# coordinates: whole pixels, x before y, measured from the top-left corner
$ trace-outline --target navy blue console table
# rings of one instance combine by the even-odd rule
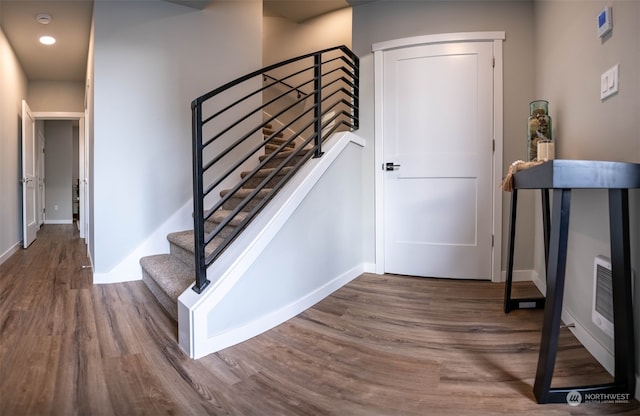
[[[568,392],[577,391],[583,395],[590,393],[628,393],[632,399],[635,393],[635,351],[632,297],[632,277],[630,251],[628,189],[640,188],[640,164],[602,161],[552,160],[514,174],[511,207],[510,229],[504,305],[505,313],[515,309],[544,308],[542,335],[534,387],[534,393],[538,403],[566,403]],[[605,384],[585,386],[552,388],[551,384],[557,352],[564,289],[571,194],[571,189],[608,189],[614,326],[614,351],[615,359],[614,382]],[[518,189],[541,189],[542,195],[546,272],[546,298],[511,299],[511,293],[517,200]],[[552,209],[549,213],[549,189],[553,192]]]

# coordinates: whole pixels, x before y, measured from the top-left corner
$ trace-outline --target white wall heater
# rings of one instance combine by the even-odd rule
[[[602,256],[596,256],[594,262],[594,273],[592,313],[592,321],[604,332],[613,339],[613,312],[612,289],[612,283],[611,264],[609,260]]]

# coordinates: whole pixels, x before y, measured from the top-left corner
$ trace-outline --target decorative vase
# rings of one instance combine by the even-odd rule
[[[528,119],[527,157],[528,161],[537,161],[537,150],[539,141],[550,142],[552,141],[552,135],[551,118],[548,114],[548,101],[544,100],[538,100],[530,102],[530,115]]]

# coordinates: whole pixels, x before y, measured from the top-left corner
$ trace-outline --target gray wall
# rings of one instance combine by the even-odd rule
[[[264,16],[263,41],[263,65],[265,66],[297,56],[340,45],[351,47],[352,37],[351,27],[352,23],[352,12],[350,8],[344,8],[301,23],[296,23],[280,17]]]
[[[83,82],[63,81],[29,81],[28,99],[27,100],[32,111],[37,112],[84,112],[84,102],[85,90]]]
[[[504,171],[513,160],[526,158],[526,122],[528,115],[528,103],[536,98],[534,92],[535,78],[533,56],[534,35],[533,30],[533,4],[528,1],[381,1],[353,7],[353,50],[361,59],[361,120],[359,134],[369,141],[365,175],[366,181],[365,205],[369,209],[363,214],[368,225],[366,240],[365,261],[374,263],[374,183],[373,146],[374,140],[373,63],[371,48],[373,43],[407,37],[429,34],[481,31],[506,31],[504,46]],[[523,192],[519,196],[519,217],[518,240],[516,244],[515,269],[529,270],[533,268],[533,195]],[[503,254],[507,245],[508,216],[503,215]],[[505,194],[503,198],[503,212],[509,213],[509,197]],[[507,258],[503,255],[503,269]]]
[[[73,157],[73,128],[72,121],[66,120],[49,120],[44,122],[45,150],[45,206],[46,212],[45,223],[72,223],[72,181],[73,165],[78,165],[78,159]]]
[[[536,94],[550,101],[555,133],[557,157],[567,159],[590,159],[615,161],[640,162],[640,2],[631,0],[567,2],[563,1],[540,1],[535,3],[535,44]],[[607,198],[605,191],[573,191],[565,297],[564,305],[586,331],[608,350],[613,351],[613,342],[591,322],[591,308],[594,256],[610,254]],[[631,192],[631,250],[632,268],[636,271],[635,290],[635,305],[636,341],[640,336],[640,231],[640,191],[635,190]],[[600,74],[616,64],[620,64],[619,93],[602,101],[599,96]],[[596,32],[596,16],[607,4],[613,7],[613,30],[611,35],[601,41]],[[542,253],[536,255],[536,269],[542,275]],[[640,355],[635,360],[640,366]]]
[[[91,102],[94,112],[90,136],[93,170],[90,174],[92,228],[89,242],[95,273],[107,273],[116,266],[168,218],[190,199],[192,192],[191,169],[191,121],[190,104],[193,99],[243,74],[261,68],[262,3],[257,0],[237,2],[212,2],[208,9],[198,10],[167,2],[143,2],[137,1],[95,2],[94,15],[92,62],[88,65],[93,65]]]
[[[0,29],[0,79],[0,203],[0,264],[18,247],[22,239],[22,190],[19,180],[21,176],[20,168],[21,148],[20,130],[21,102],[27,95],[28,82],[23,70],[2,30]]]

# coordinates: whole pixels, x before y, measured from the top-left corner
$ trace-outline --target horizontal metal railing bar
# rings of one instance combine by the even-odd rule
[[[225,156],[240,144],[257,132],[261,129],[264,123],[262,123],[259,125],[247,134],[246,134],[229,146],[213,159],[207,163],[204,167],[204,171],[205,171],[212,167],[216,163],[218,162]],[[277,114],[276,117],[283,114],[287,111],[291,109],[305,100],[306,99],[300,99],[286,107]],[[259,109],[264,109],[264,106],[261,108]]]
[[[233,128],[237,126],[241,122],[245,120],[250,116],[255,114],[260,111],[264,109],[278,100],[286,96],[289,92],[285,92],[275,97],[267,102],[256,108],[252,111],[244,118],[229,126],[216,135],[202,144],[204,149],[210,144],[218,139]],[[291,109],[296,105],[306,100],[309,97],[304,97],[302,98],[298,98],[298,100],[288,107],[287,106],[287,110]],[[312,81],[307,81],[299,85],[301,86],[305,85]],[[246,137],[245,137],[238,140],[237,142],[242,142]],[[248,138],[255,131],[247,135]]]
[[[196,275],[194,290],[199,294],[207,284],[206,268],[217,258],[309,158],[322,156],[322,143],[337,130],[356,129],[359,123],[359,58],[343,45],[307,54],[274,64],[248,74],[192,100],[194,152],[194,195],[194,224]],[[217,103],[212,103],[213,114],[203,118],[203,105],[209,99],[262,75],[262,86],[237,99],[233,98],[236,92],[220,95],[221,99],[227,98],[233,102],[216,111]],[[204,210],[203,199],[220,187],[224,180],[237,173],[242,166],[263,149],[265,151],[256,165],[241,174],[241,179],[232,187],[220,193],[220,197],[210,210]],[[261,143],[251,144],[232,160],[225,159],[226,166],[222,175],[212,170],[242,144],[253,138],[262,129]],[[264,126],[304,103],[292,120],[276,129],[264,130]],[[239,106],[266,91],[273,91],[276,95],[249,110]],[[221,138],[225,139],[224,149],[218,150],[207,161],[203,160],[205,148]],[[216,224],[210,232],[206,232],[204,224],[233,198],[233,202],[224,215],[216,216]],[[221,115],[242,111],[230,124],[222,123]],[[218,131],[207,140],[203,139],[203,128],[206,124]],[[257,125],[252,125],[251,118],[261,112],[267,116]],[[290,74],[274,76],[269,71],[286,72],[286,68],[294,70]],[[297,93],[298,100],[281,102],[292,93]],[[203,178],[211,173],[216,173],[214,179],[205,184]],[[312,83],[314,92],[308,94],[302,89]],[[225,228],[230,227],[223,240],[217,238]],[[268,165],[275,166],[258,176],[258,172]],[[207,254],[215,238],[218,243],[211,253]],[[293,133],[282,141],[283,133],[288,130]],[[265,110],[273,106],[278,106],[274,114]],[[231,133],[237,131],[240,138],[233,140]],[[305,65],[304,60],[312,60],[313,64]],[[313,101],[310,106],[307,100],[312,97]]]
[[[304,96],[310,95],[299,89],[294,87],[287,83],[268,74],[263,74],[264,79],[268,78],[275,81],[277,81],[272,84],[273,85],[281,84],[289,88],[289,92],[294,92],[294,91],[298,94],[298,98],[300,98],[300,95],[306,95]]]
[[[347,63],[350,68],[353,69],[355,68],[354,62],[350,61],[345,59],[344,56],[339,56],[322,62],[323,67],[324,66],[331,63],[341,60],[346,63]],[[345,68],[342,66],[338,67],[341,68]]]
[[[341,88],[332,92],[328,95],[323,98],[323,103],[327,101],[335,95],[341,93],[342,93],[348,96],[352,99],[356,97],[350,91],[343,88]],[[347,104],[351,106],[351,105],[352,104],[348,103]]]
[[[343,77],[338,77],[340,78],[337,78],[324,85],[323,84],[323,89],[338,82],[343,82],[352,88],[353,88],[356,86],[347,79]]]
[[[293,168],[290,172],[285,175],[283,179],[274,187],[268,196],[259,201],[257,205],[249,212],[245,218],[216,249],[212,254],[206,257],[205,264],[210,265],[222,252],[226,247],[225,242],[232,242],[242,230],[277,192],[298,169],[310,158],[313,153],[311,150],[306,155],[306,159],[303,157]],[[207,244],[215,238],[213,230],[207,237]],[[242,210],[238,210],[237,213],[228,215],[232,218]],[[288,159],[281,164],[283,166],[291,159]]]
[[[239,99],[213,114],[202,121],[202,125],[206,124],[210,121],[220,116],[232,108],[241,103],[250,97],[254,95],[262,92],[273,86],[278,84],[278,82],[273,82],[262,87],[258,89],[252,93]],[[301,74],[307,71],[309,71],[314,67],[307,67],[289,75],[282,79],[288,79]],[[307,81],[306,83],[301,84],[296,88],[300,88],[311,81]],[[262,74],[262,76],[266,76],[272,77],[266,74]],[[284,96],[289,93],[286,93],[281,96]],[[257,78],[259,75],[256,75]],[[249,81],[250,79],[245,80]]]
[[[257,187],[234,208],[224,221],[219,224],[214,230],[205,237],[205,244],[210,243],[217,235],[220,231],[230,223],[233,218],[243,211],[246,206],[255,196],[266,185],[267,181],[263,180],[260,185],[262,185],[262,188]],[[299,148],[285,159],[274,171],[279,171],[292,159],[305,149]],[[272,191],[280,188],[275,186],[273,186]]]
[[[212,142],[234,127],[238,125],[243,121],[247,119],[252,115],[263,109],[281,98],[285,96],[290,92],[285,92],[259,107],[222,131],[211,139],[203,143],[204,148]],[[265,89],[267,87],[264,87],[228,106],[224,109],[217,112],[217,113],[203,121],[203,124],[215,117],[220,115],[227,110],[243,101],[247,98]],[[308,67],[283,79],[286,79],[312,69],[312,67]],[[313,81],[311,80],[300,84],[296,87],[292,87],[290,88],[298,89],[305,85]],[[351,87],[355,86],[345,78],[341,78],[341,80],[346,81]],[[330,74],[338,69],[331,70],[326,74]],[[327,86],[337,81],[334,81],[327,85]],[[353,75],[348,72],[344,72],[350,75]]]
[[[227,170],[224,174],[220,175],[218,179],[207,186],[207,187],[204,193],[205,196],[214,190],[217,186],[221,184],[226,177],[237,169],[253,155],[257,151],[264,147],[264,142],[254,147],[252,152],[229,168]],[[282,132],[290,125],[304,116],[304,115],[310,111],[308,110],[301,114],[291,122],[283,127],[276,131],[276,134]],[[215,164],[214,162],[209,162],[203,172],[205,172]],[[280,113],[286,112],[287,108]],[[293,103],[290,107],[292,108],[294,105]],[[222,158],[218,158],[217,157],[218,161]],[[225,155],[229,153],[226,151]],[[250,136],[248,136],[243,139],[245,139]],[[234,145],[237,146],[239,143]]]
[[[230,169],[223,175],[219,176],[217,180],[212,182],[204,195],[208,195],[216,187],[227,177],[229,173],[235,171],[242,163],[236,165],[234,170]],[[229,199],[233,196],[231,193],[221,198],[209,211],[208,209],[209,214],[205,216],[205,220],[206,220]],[[264,160],[260,162],[256,168],[258,170],[267,164],[275,157],[277,152],[273,152],[267,156]],[[307,113],[311,111],[311,109],[309,109],[302,113],[287,125],[285,125],[274,134],[276,134],[286,129],[290,124],[294,123],[303,117]],[[292,136],[286,143],[281,146],[284,146],[291,143],[295,140],[295,136]],[[240,183],[239,185],[244,185],[251,177],[245,177]],[[257,146],[258,150],[263,147],[262,143],[260,146]],[[310,126],[309,125],[305,128],[300,130],[303,131]],[[249,155],[245,161],[251,156]]]
[[[214,142],[227,133],[233,128],[237,126],[243,121],[254,115],[260,111],[263,111],[266,107],[280,99],[288,94],[285,92],[274,98],[266,103],[264,103],[260,106],[255,108],[244,117],[228,126],[219,133],[203,143],[203,149],[207,147]],[[257,131],[257,130],[254,131],[237,140],[236,145]],[[308,97],[299,98],[299,99],[288,108],[290,108],[304,101]],[[232,148],[227,149],[232,151]],[[221,155],[220,158],[221,158],[225,155]]]
[[[215,89],[199,97],[192,101],[192,108],[202,103],[210,98],[246,81],[256,76],[273,70],[291,63],[315,56],[319,54],[321,55],[330,51],[340,50],[354,58],[356,56],[343,45],[336,47],[328,48],[320,51],[311,53],[283,61],[266,67],[248,74]]]
[[[217,210],[223,206],[229,199],[233,198],[236,192],[240,189],[251,179],[253,175],[251,176],[248,175],[244,178],[229,191],[226,195],[222,196],[220,200],[208,211],[212,212],[204,218],[207,219]],[[293,141],[296,137],[293,137],[278,147],[277,151],[271,153],[269,157],[265,158],[258,166],[258,170],[266,165],[270,161],[274,158],[277,153]],[[254,153],[250,153],[246,159],[247,159]],[[223,176],[222,179],[226,178],[226,176]]]

